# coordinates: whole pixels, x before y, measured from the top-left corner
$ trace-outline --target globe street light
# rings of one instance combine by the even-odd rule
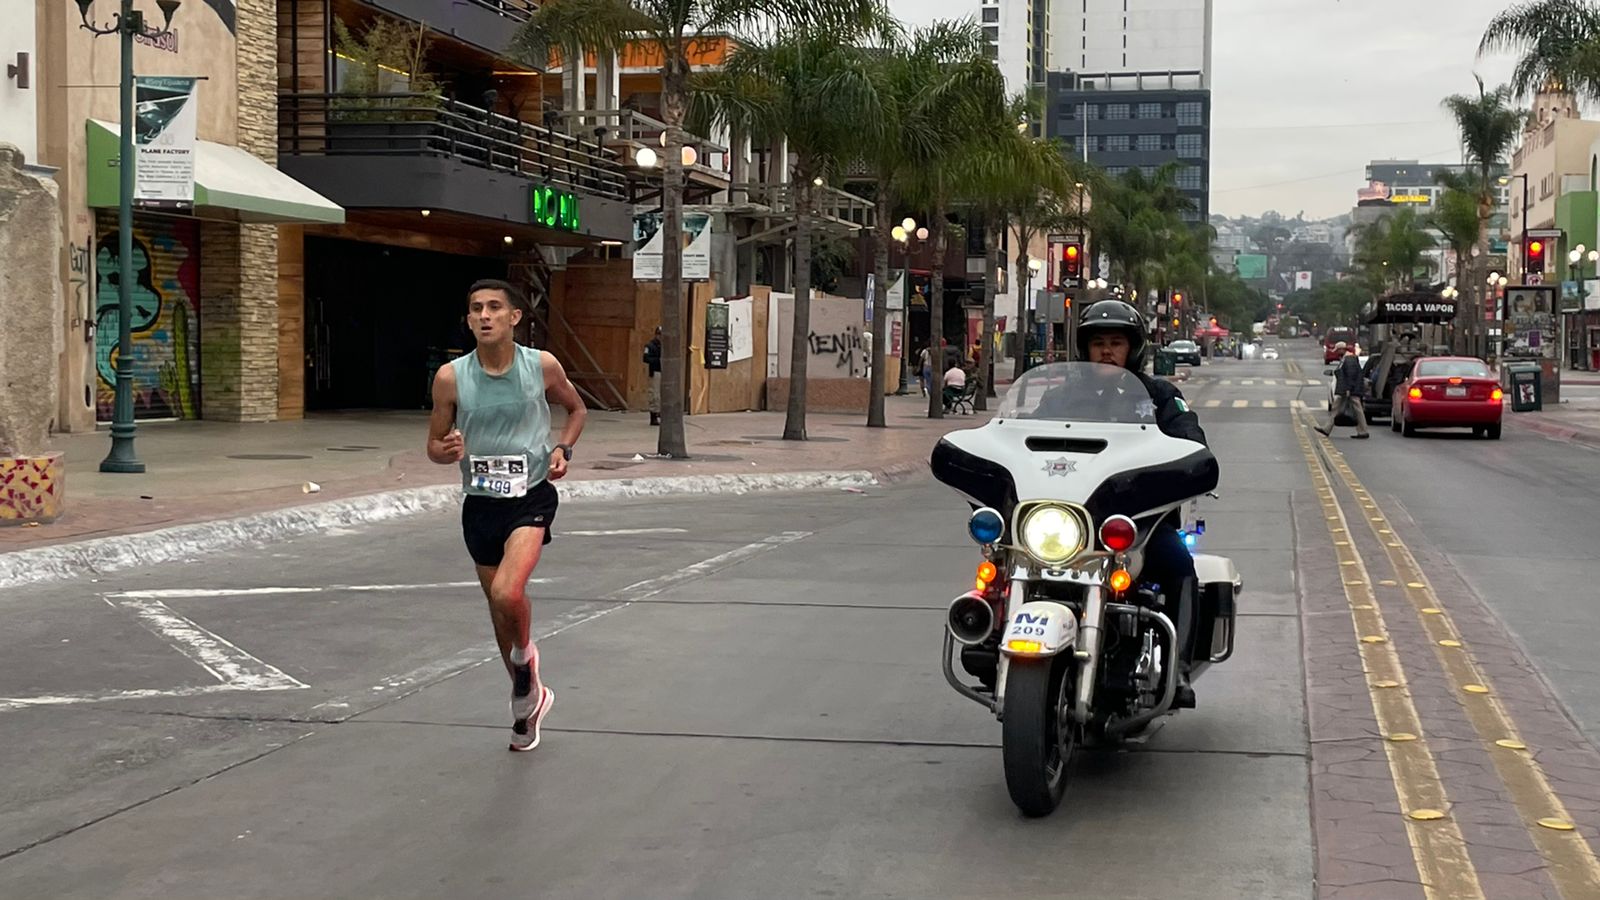
[[[131,0],[120,0],[120,7],[108,26],[98,26],[90,22],[90,8],[95,0],[76,0],[82,22],[81,27],[97,36],[116,34],[120,37],[120,74],[119,221],[118,346],[110,451],[99,467],[100,471],[112,473],[143,473],[146,467],[137,457],[134,445],[135,431],[132,393],[133,357],[131,333],[133,269],[132,230],[132,206],[135,184],[133,43],[136,36],[155,38],[168,34],[173,16],[180,5],[179,0],[156,0],[165,22],[160,30],[146,29],[143,13],[134,9]]]

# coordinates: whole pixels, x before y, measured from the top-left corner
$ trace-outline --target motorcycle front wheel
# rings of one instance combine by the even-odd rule
[[[1006,784],[1013,803],[1028,817],[1046,816],[1054,811],[1063,797],[1068,779],[1068,770],[1076,743],[1076,726],[1069,714],[1073,679],[1067,676],[1072,658],[1069,654],[1063,657],[1012,660],[1007,677],[1002,736],[1002,749]]]

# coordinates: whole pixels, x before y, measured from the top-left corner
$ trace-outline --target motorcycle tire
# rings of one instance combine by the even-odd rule
[[[1006,783],[1011,800],[1028,817],[1047,816],[1056,809],[1065,793],[1072,755],[1077,743],[1076,723],[1068,716],[1058,716],[1058,710],[1071,705],[1073,679],[1065,676],[1072,661],[1070,656],[1012,660],[1006,679],[1006,690],[1002,736],[1002,750]]]

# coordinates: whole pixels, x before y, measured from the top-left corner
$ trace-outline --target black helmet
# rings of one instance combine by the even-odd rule
[[[1135,372],[1142,371],[1148,346],[1143,319],[1135,308],[1127,302],[1116,299],[1104,299],[1087,306],[1079,323],[1076,334],[1076,349],[1080,360],[1089,360],[1089,343],[1096,333],[1107,331],[1117,331],[1126,334],[1130,346],[1125,368]]]

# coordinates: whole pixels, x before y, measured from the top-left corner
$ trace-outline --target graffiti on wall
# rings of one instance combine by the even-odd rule
[[[813,330],[808,333],[808,343],[811,355],[831,358],[833,369],[846,371],[850,375],[865,374],[867,362],[863,330],[853,324],[837,332],[826,334],[820,334]]]
[[[198,418],[199,409],[199,231],[197,222],[180,220],[135,221],[133,240],[133,283],[131,287],[132,390],[135,419]],[[118,231],[114,228],[103,233],[96,245],[96,413],[100,422],[112,419],[118,358],[119,294]]]

